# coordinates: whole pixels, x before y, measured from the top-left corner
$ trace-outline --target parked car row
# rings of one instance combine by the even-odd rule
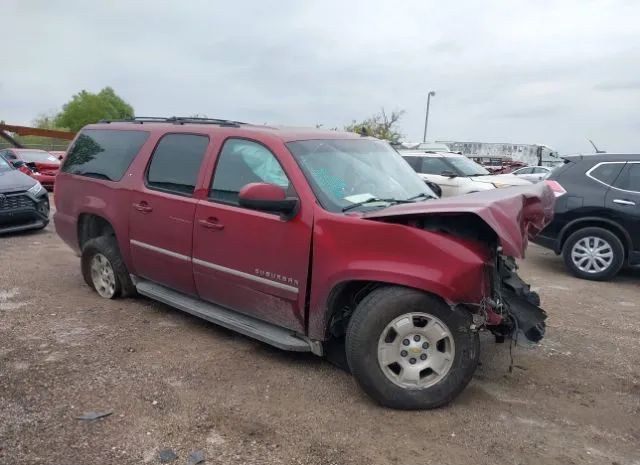
[[[0,234],[35,229],[41,229],[47,226],[49,219],[49,201],[47,192],[38,181],[17,169],[5,159],[0,156]]]
[[[55,155],[43,150],[33,149],[11,148],[0,150],[0,157],[24,173],[38,181],[48,190],[54,190],[55,179],[60,167],[60,159]]]

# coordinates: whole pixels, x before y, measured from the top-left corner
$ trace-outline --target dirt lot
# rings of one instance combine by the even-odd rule
[[[119,464],[157,463],[159,451],[171,448],[179,457],[172,463],[185,464],[190,451],[203,450],[207,463],[342,464],[640,464],[640,270],[627,271],[613,283],[593,283],[568,277],[558,257],[533,245],[521,272],[538,288],[550,317],[547,339],[535,350],[515,349],[515,369],[509,374],[509,348],[483,337],[482,365],[468,388],[453,405],[436,411],[416,412],[391,411],[374,405],[358,388],[349,375],[313,356],[282,352],[145,299],[106,301],[99,298],[81,281],[78,260],[49,227],[44,231],[0,239],[0,463]],[[90,423],[75,418],[88,411],[113,411],[113,415]]]

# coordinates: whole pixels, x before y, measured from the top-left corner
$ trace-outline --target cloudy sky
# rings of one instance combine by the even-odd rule
[[[38,114],[55,111],[79,90],[97,91],[108,85],[134,106],[137,115],[188,115],[196,113],[257,123],[340,126],[384,109],[406,111],[400,125],[407,141],[421,140],[427,91],[434,89],[428,139],[534,143],[547,143],[565,154],[591,150],[587,137],[609,151],[639,151],[640,124],[640,0],[433,1],[280,0],[222,1],[89,1],[3,0],[3,64],[0,68],[0,120],[17,124],[30,123]]]

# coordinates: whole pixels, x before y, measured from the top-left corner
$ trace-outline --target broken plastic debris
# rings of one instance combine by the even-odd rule
[[[113,413],[112,411],[108,411],[102,412],[91,411],[91,412],[84,413],[84,414],[75,418],[79,420],[90,421],[91,421],[95,420],[109,416]]]
[[[196,450],[198,451],[191,452],[188,457],[187,464],[188,465],[196,465],[201,463],[204,462],[204,452],[201,450]]]
[[[178,457],[174,451],[170,449],[164,449],[159,452],[159,458],[161,463],[168,463],[173,461],[177,459]]]

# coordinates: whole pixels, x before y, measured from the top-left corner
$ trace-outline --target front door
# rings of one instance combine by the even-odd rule
[[[631,238],[633,243],[633,248],[635,252],[640,252],[640,162],[628,162],[614,182],[612,187],[608,190],[606,198],[605,205],[617,213],[616,221],[625,227]]]
[[[193,267],[196,286],[201,298],[278,325],[303,333],[305,328],[305,297],[311,241],[311,211],[303,205],[294,219],[284,220],[277,214],[239,207],[238,193],[244,185],[254,182],[264,182],[276,184],[286,189],[290,197],[296,196],[296,192],[274,154],[262,144],[250,140],[230,138],[225,142],[219,155],[207,200],[200,201],[196,207],[193,254]]]
[[[193,224],[197,201],[193,196],[203,158],[209,143],[209,136],[188,134],[166,134],[158,143],[144,176],[144,186],[133,193],[130,209],[130,244],[133,267],[136,275],[185,293],[196,294],[191,261]]]

